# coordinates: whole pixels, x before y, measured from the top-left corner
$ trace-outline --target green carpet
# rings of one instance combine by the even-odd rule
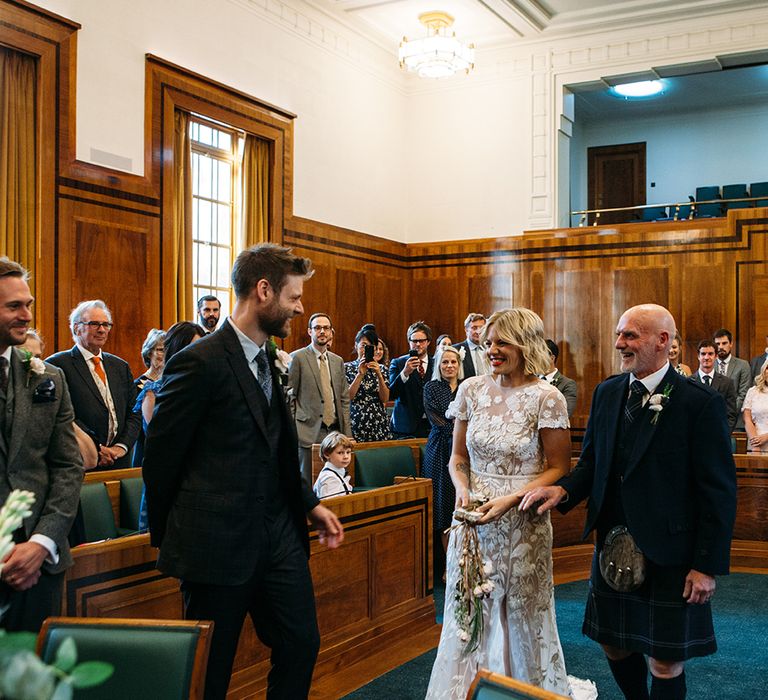
[[[717,579],[718,589],[712,606],[719,649],[715,655],[690,661],[686,666],[688,697],[692,700],[741,700],[762,698],[768,695],[768,642],[768,576],[749,574],[735,574]],[[597,684],[600,700],[624,700],[617,688],[598,645],[580,633],[587,590],[587,581],[558,585],[555,590],[558,625],[569,675],[592,679]],[[345,697],[346,700],[423,700],[436,652],[432,650],[388,673]],[[435,598],[442,618],[443,591],[436,591]]]

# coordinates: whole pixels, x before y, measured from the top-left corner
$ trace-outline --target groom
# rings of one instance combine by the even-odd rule
[[[716,649],[710,602],[715,590],[715,575],[728,574],[730,547],[736,507],[736,480],[724,402],[720,395],[677,374],[668,362],[668,350],[676,331],[672,315],[662,306],[648,304],[629,308],[618,321],[615,346],[620,356],[622,374],[605,380],[595,390],[581,456],[573,471],[552,486],[534,489],[523,498],[520,507],[524,511],[538,503],[539,514],[557,506],[564,513],[588,497],[588,512],[584,536],[596,529],[597,539],[583,632],[602,646],[617,683],[628,700],[685,699],[685,660],[714,653]],[[632,592],[617,592],[604,581],[597,559],[611,528],[624,524],[647,559],[645,581]],[[648,689],[646,655],[651,667],[650,696]]]
[[[187,619],[210,619],[215,621],[205,688],[205,700],[225,698],[244,616],[249,614],[260,640],[270,647],[272,667],[268,677],[267,698],[299,699],[308,695],[319,642],[313,590],[308,563],[309,548],[307,516],[329,548],[340,545],[344,529],[333,513],[321,504],[300,476],[297,438],[275,370],[274,346],[268,336],[287,337],[291,319],[304,312],[301,301],[304,280],[311,276],[311,262],[271,243],[243,250],[233,266],[232,283],[237,300],[231,315],[216,331],[179,352],[168,362],[147,436],[143,466],[152,545],[160,547],[158,569],[180,579]]]

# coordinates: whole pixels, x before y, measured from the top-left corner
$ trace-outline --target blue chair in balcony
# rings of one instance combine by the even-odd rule
[[[717,203],[696,204],[694,217],[699,218],[704,218],[719,217],[723,215],[722,204]],[[720,189],[719,186],[706,186],[702,187],[696,187],[695,202],[706,202],[709,200],[721,199]]]
[[[668,218],[667,208],[662,206],[658,206],[656,207],[647,207],[641,210],[641,215],[642,221],[648,222],[662,220],[667,220]]]
[[[724,200],[735,199],[745,199],[749,197],[746,184],[733,184],[731,185],[724,185],[722,189],[722,195]],[[724,212],[730,209],[736,209],[749,208],[753,206],[752,202],[748,201],[734,202],[726,202],[723,203]]]
[[[750,184],[750,196],[754,198],[755,202],[754,206],[761,207],[768,207],[768,182],[759,182]]]

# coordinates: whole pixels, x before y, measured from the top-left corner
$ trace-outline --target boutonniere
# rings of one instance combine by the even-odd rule
[[[651,424],[654,425],[657,423],[659,415],[669,402],[670,400],[670,395],[672,392],[674,387],[668,383],[660,394],[658,393],[652,395],[649,400],[648,407],[654,414],[651,419]]]
[[[277,372],[281,385],[287,384],[288,372],[292,359],[290,354],[279,348],[272,337],[270,337],[267,344],[268,355],[274,366]]]
[[[28,388],[30,379],[33,376],[42,376],[45,372],[45,363],[40,359],[32,355],[32,353],[26,350],[20,350],[23,356],[22,363],[26,372],[26,385]]]

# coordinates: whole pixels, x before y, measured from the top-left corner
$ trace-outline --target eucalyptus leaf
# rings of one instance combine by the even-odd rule
[[[0,651],[7,651],[14,652],[22,650],[35,651],[36,645],[37,635],[30,632],[16,632],[10,633],[0,630]]]
[[[110,663],[98,661],[88,661],[77,665],[70,673],[69,680],[74,688],[78,689],[91,687],[101,684],[113,675],[114,670],[114,666]]]
[[[53,665],[57,668],[66,673],[70,672],[75,666],[77,662],[77,653],[75,643],[72,637],[66,637],[58,647]]]

